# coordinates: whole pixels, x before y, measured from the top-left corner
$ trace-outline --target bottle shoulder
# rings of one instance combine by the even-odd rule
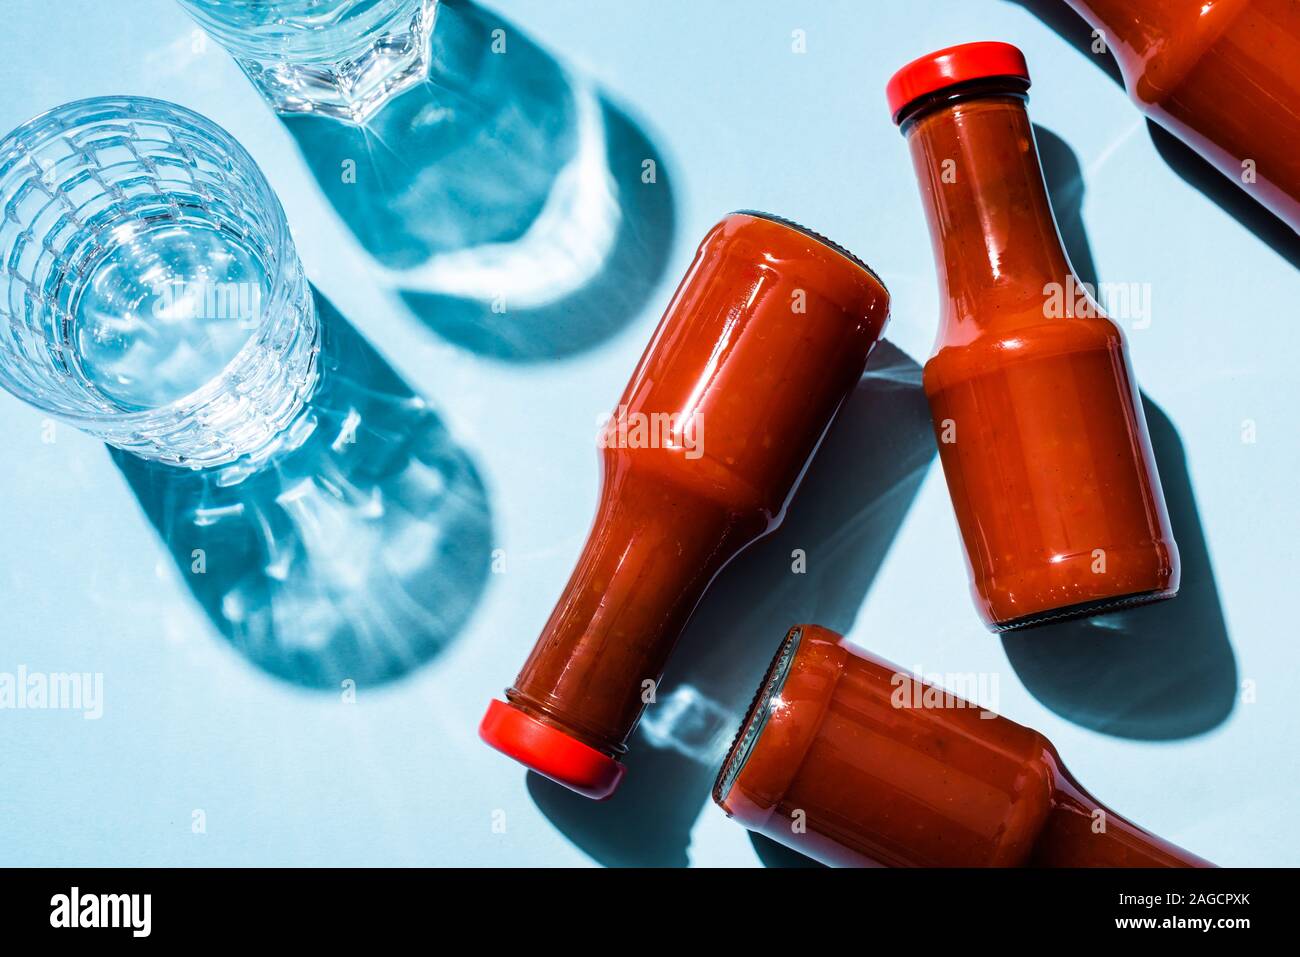
[[[1128,93],[1143,108],[1155,107],[1176,90],[1202,57],[1249,7],[1251,0],[1220,0],[1214,3],[1159,2],[1126,5],[1127,16],[1116,16],[1099,3],[1084,4],[1092,8],[1089,19],[1119,63]]]
[[[941,335],[933,353],[924,368],[924,380],[928,391],[946,382],[1014,364],[1048,359],[1056,356],[1102,350],[1122,352],[1125,341],[1120,327],[1106,316],[1098,314],[1092,317],[1039,318],[1035,321],[988,326],[959,336]]]

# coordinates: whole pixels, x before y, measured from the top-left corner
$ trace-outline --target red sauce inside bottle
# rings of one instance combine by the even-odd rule
[[[1188,144],[1296,230],[1300,232],[1300,4],[1294,0],[1068,0],[1100,33],[1118,60],[1129,94],[1147,115]]]
[[[1067,773],[1053,745],[1039,733],[984,710],[965,699],[924,682],[844,642],[838,635],[817,626],[797,626],[786,636],[722,767],[713,794],[715,802],[744,826],[819,861],[836,866],[955,866],[1147,867],[1210,866],[1208,862],[1146,832],[1098,803]]]
[[[611,793],[622,773],[617,758],[651,696],[681,631],[711,580],[738,551],[777,525],[804,468],[844,398],[855,388],[888,314],[888,293],[866,266],[829,241],[785,221],[754,214],[734,214],[707,235],[618,404],[602,441],[603,482],[594,525],[571,579],[507,696],[508,705],[495,701],[480,731],[488,743],[574,790],[599,799]]]
[[[934,354],[924,367],[924,379],[947,483],[966,549],[977,606],[986,623],[999,630],[1173,596],[1180,578],[1177,554],[1123,334],[1084,289],[1072,271],[1056,230],[1025,105],[1028,75],[986,77],[932,90],[898,113],[920,183],[938,270],[943,311]],[[971,44],[956,53],[992,46],[1001,56],[1015,49],[1004,44]]]

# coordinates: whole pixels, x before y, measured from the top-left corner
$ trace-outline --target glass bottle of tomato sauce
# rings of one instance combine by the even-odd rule
[[[788,221],[752,212],[728,216],[705,237],[601,437],[603,480],[594,524],[574,573],[504,702],[493,700],[479,730],[486,743],[588,798],[602,799],[614,791],[624,771],[618,758],[658,682],[674,644],[710,581],[735,554],[779,523],[801,473],[845,397],[854,389],[887,318],[890,297],[868,266],[834,243]]]
[[[974,43],[939,51],[905,66],[888,83],[889,104],[908,141],[920,184],[938,270],[942,313],[935,351],[923,373],[942,462],[968,559],[978,610],[991,628],[1003,630],[1170,597],[1179,587],[1179,563],[1139,397],[1120,329],[1105,316],[1074,275],[1056,229],[1026,109],[1029,76],[1021,51],[1006,43]]]
[[[1296,230],[1300,231],[1300,70],[1300,3],[1290,0],[1069,0],[1070,5],[1093,26],[1116,56],[1130,96],[1145,114],[1177,136]]]
[[[841,637],[820,626],[793,627],[781,645],[721,769],[713,793],[714,801],[743,825],[829,866],[947,866],[1148,867],[1211,866],[1208,862],[1145,831],[1099,804],[1068,775],[1053,745],[1039,733],[994,714],[845,643]]]

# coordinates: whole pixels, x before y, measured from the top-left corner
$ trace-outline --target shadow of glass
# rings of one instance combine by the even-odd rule
[[[1076,724],[1114,736],[1147,740],[1181,739],[1209,731],[1224,721],[1234,708],[1237,671],[1181,439],[1167,415],[1144,394],[1143,401],[1147,424],[1182,566],[1180,593],[1175,599],[1091,618],[1050,624],[1003,635],[1004,649],[1023,684],[1043,705]],[[1035,134],[1058,225],[1071,262],[1082,281],[1097,284],[1095,265],[1080,213],[1085,186],[1078,161],[1070,146],[1050,131],[1035,125]]]
[[[491,522],[487,494],[471,460],[454,442],[439,418],[320,293],[315,294],[322,330],[319,384],[306,406],[282,438],[283,445],[254,467],[240,465],[193,471],[145,461],[117,450],[109,451],[171,553],[185,581],[220,633],[251,663],[282,680],[307,688],[337,689],[346,678],[368,686],[399,678],[435,657],[456,638],[486,585],[491,549]]]
[[[1233,180],[1219,171],[1193,149],[1152,121],[1147,120],[1147,127],[1154,146],[1165,163],[1186,182],[1204,195],[1241,224],[1295,268],[1300,268],[1300,236],[1283,221],[1257,202]],[[1094,53],[1092,27],[1063,0],[1010,0],[1023,7],[1074,47],[1122,87],[1125,83],[1118,64],[1111,52]]]
[[[730,562],[709,589],[686,630],[626,757],[627,775],[614,796],[596,805],[539,776],[529,775],[528,789],[540,810],[581,849],[607,866],[669,866],[686,864],[690,830],[706,805],[717,770],[785,630],[796,621],[816,621],[840,632],[848,631],[936,454],[928,406],[921,384],[921,368],[887,340],[874,350],[866,372],[818,450],[780,527]],[[761,856],[765,863],[789,860],[789,853]]]
[[[415,315],[443,338],[476,353],[507,361],[536,361],[576,354],[611,337],[639,314],[664,272],[675,228],[674,199],[659,156],[636,122],[587,83],[571,77],[553,58],[512,26],[467,0],[442,0],[433,29],[429,78],[390,100],[362,126],[311,115],[282,116],[326,196],[378,266],[382,282],[396,290]]]

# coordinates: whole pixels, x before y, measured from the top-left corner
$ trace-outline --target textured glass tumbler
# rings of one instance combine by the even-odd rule
[[[361,123],[394,94],[419,81],[427,73],[430,36],[439,0],[179,0],[199,23],[230,51],[244,72],[279,113],[319,113]]]
[[[145,98],[105,97],[70,103],[30,120],[0,142],[0,385],[21,399],[119,448],[152,459],[196,468],[223,464],[267,450],[295,417],[316,384],[319,326],[310,291],[278,200],[248,153],[215,123],[174,104]]]

